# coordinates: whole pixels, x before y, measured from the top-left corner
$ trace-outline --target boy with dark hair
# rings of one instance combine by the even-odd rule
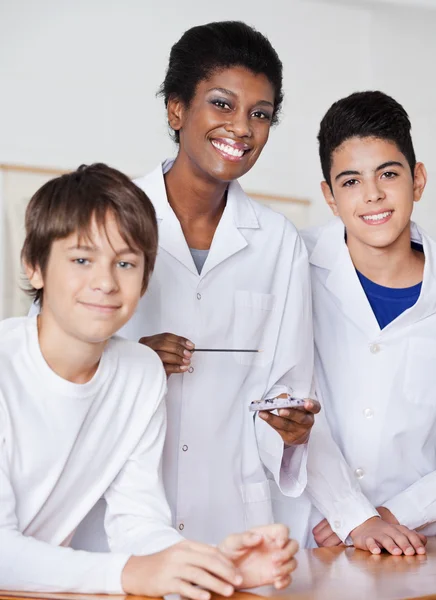
[[[315,367],[317,390],[335,441],[350,468],[349,475],[338,469],[338,462],[329,461],[324,448],[323,473],[320,477],[319,466],[309,466],[308,491],[321,513],[311,515],[320,523],[312,530],[318,545],[337,545],[351,533],[352,542],[360,530],[358,504],[347,506],[347,489],[354,480],[374,508],[365,526],[378,526],[378,532],[367,540],[367,549],[377,554],[383,546],[394,554],[424,553],[425,536],[409,531],[414,528],[428,535],[436,534],[436,371],[434,365],[436,354],[436,308],[435,269],[436,245],[424,231],[410,220],[414,203],[420,200],[426,184],[426,170],[422,163],[416,162],[407,112],[394,99],[380,92],[363,92],[353,94],[333,104],[322,120],[318,140],[323,175],[322,192],[336,219],[322,227],[303,232],[311,265],[316,353]],[[385,528],[390,525],[397,528],[396,534]]]
[[[154,209],[145,193],[120,172],[98,163],[48,182],[33,197],[26,212],[26,236],[22,256],[29,281],[42,309],[38,317],[3,320],[0,330],[0,589],[48,592],[125,593],[158,596],[174,592],[195,600],[208,600],[211,591],[230,596],[236,586],[248,587],[272,583],[278,588],[288,585],[297,543],[288,540],[288,530],[282,525],[267,526],[226,538],[218,548],[186,541],[170,526],[171,518],[161,479],[161,458],[166,426],[165,402],[166,376],[159,357],[147,347],[112,336],[130,318],[146,288],[155,262],[157,246],[157,225]],[[102,495],[107,501],[105,525],[112,553],[81,552],[68,548],[76,528]]]

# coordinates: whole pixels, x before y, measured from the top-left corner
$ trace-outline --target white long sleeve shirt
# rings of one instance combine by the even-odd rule
[[[292,389],[295,396],[307,397],[310,391],[313,371],[313,350],[309,271],[306,250],[294,227],[282,216],[248,198],[236,181],[229,185],[227,203],[202,270],[198,273],[178,220],[167,200],[163,173],[170,168],[172,162],[168,161],[147,176],[136,181],[154,203],[159,224],[159,249],[156,266],[148,290],[140,302],[135,315],[120,333],[133,340],[158,333],[169,332],[186,337],[202,348],[236,348],[261,349],[262,353],[194,353],[189,372],[169,377],[167,400],[168,426],[163,465],[165,487],[173,515],[173,522],[188,538],[216,544],[224,535],[258,524],[272,522],[271,487],[277,487],[285,494],[298,497],[306,485],[306,446],[285,449],[281,437],[262,419],[254,420],[248,404],[273,390]]]
[[[165,405],[162,401],[166,386],[165,374],[158,356],[148,348],[114,337],[108,342],[95,375],[88,383],[81,385],[68,382],[54,373],[46,363],[39,348],[36,318],[3,320],[0,327],[0,589],[48,592],[122,593],[121,574],[129,555],[153,553],[180,541],[181,537],[170,525],[170,512],[165,498],[161,476],[161,456],[165,433]],[[68,546],[77,526],[102,495],[107,501],[105,526],[112,553],[91,553],[72,550]]]
[[[310,258],[313,293],[316,355],[315,368],[318,388],[336,447],[327,444],[316,446],[317,438],[313,435],[314,452],[310,452],[308,461],[309,479],[308,487],[322,516],[327,516],[334,530],[344,539],[355,525],[360,504],[347,495],[354,479],[372,506],[386,506],[401,523],[411,528],[421,528],[426,535],[436,535],[436,243],[412,222],[411,227],[411,240],[424,245],[425,264],[422,288],[418,302],[381,330],[359,281],[344,240],[344,226],[338,218],[323,227],[303,232]],[[340,450],[350,468],[348,476],[340,460],[332,460]],[[321,450],[324,457],[322,462],[318,459]]]

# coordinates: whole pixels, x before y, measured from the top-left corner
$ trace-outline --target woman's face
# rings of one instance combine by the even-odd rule
[[[186,108],[181,101],[175,99],[168,102],[168,116],[171,127],[179,131],[180,139],[179,158],[188,159],[196,170],[214,180],[225,182],[239,178],[250,170],[257,160],[268,139],[274,107],[274,90],[268,78],[262,74],[255,74],[242,67],[233,67],[213,73],[208,79],[200,81],[190,106]]]

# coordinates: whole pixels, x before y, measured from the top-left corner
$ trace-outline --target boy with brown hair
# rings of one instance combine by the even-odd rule
[[[154,210],[146,195],[122,173],[98,163],[50,181],[33,196],[26,213],[26,238],[21,256],[34,294],[41,306],[40,316],[5,320],[0,326],[0,588],[46,592],[128,593],[157,596],[175,592],[196,600],[208,600],[210,591],[229,596],[236,587],[248,587],[272,583],[278,588],[289,584],[297,543],[288,540],[288,529],[278,524],[227,537],[217,548],[184,540],[172,527],[161,478],[161,455],[166,426],[165,404],[166,376],[158,356],[147,347],[112,336],[131,316],[145,290],[155,262],[157,246],[157,226]],[[105,525],[112,553],[77,552],[68,547],[76,528],[102,495],[107,501]]]

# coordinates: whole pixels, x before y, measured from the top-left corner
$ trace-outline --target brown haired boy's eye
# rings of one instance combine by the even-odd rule
[[[135,267],[135,265],[129,262],[123,261],[121,261],[117,264],[123,269],[127,269]]]

